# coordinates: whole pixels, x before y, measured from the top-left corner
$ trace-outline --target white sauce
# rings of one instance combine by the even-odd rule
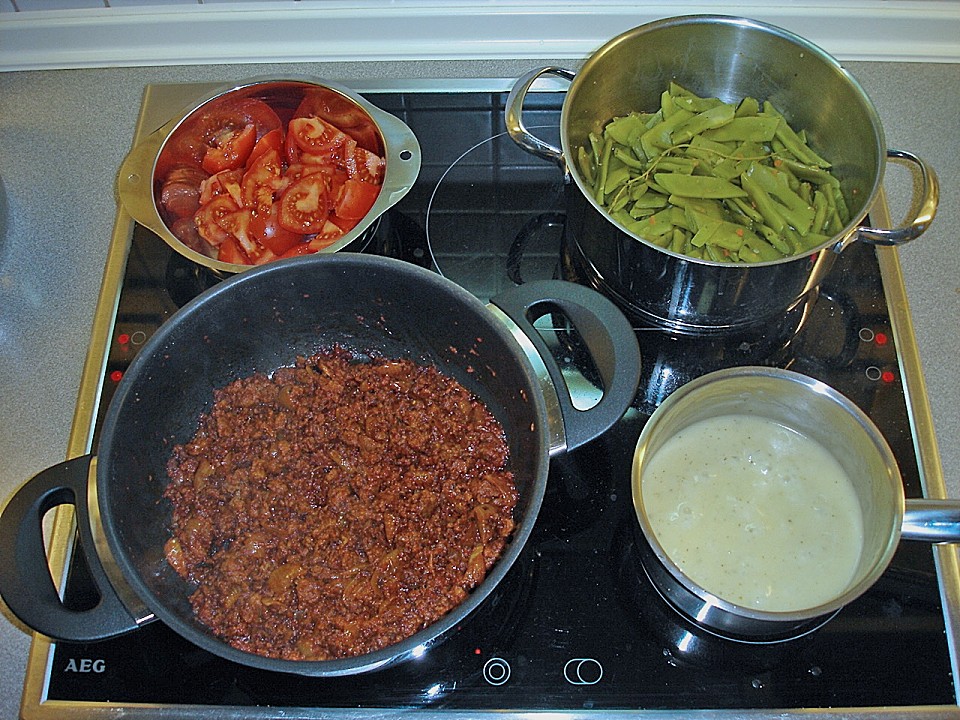
[[[850,584],[863,547],[863,517],[853,485],[836,459],[818,442],[772,421],[755,416],[729,415],[696,422],[667,441],[651,458],[641,477],[642,496],[648,520],[664,551],[684,573],[708,592],[738,605],[765,611],[788,611],[812,608],[842,593]]]

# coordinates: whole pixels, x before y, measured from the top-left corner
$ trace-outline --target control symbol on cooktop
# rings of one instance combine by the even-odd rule
[[[483,677],[489,684],[497,686],[505,684],[510,679],[511,671],[511,665],[505,660],[498,657],[492,657],[483,665]]]
[[[600,681],[603,675],[603,667],[596,659],[590,658],[572,658],[565,664],[563,673],[565,678],[570,684],[577,685],[595,685]]]

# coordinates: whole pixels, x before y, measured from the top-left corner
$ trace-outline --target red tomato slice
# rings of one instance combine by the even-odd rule
[[[236,239],[247,256],[254,258],[262,252],[262,248],[255,240],[251,231],[251,222],[253,211],[248,208],[242,208],[233,212],[225,214],[218,219],[219,225]]]
[[[295,245],[302,242],[303,238],[302,234],[290,231],[282,227],[279,222],[279,216],[280,202],[275,202],[270,207],[269,211],[265,213],[261,212],[255,213],[250,220],[250,231],[255,239],[268,251],[278,256],[282,255]]]
[[[375,123],[366,111],[353,101],[340,94],[326,88],[311,88],[305,94],[293,117],[318,117],[335,126],[353,138],[363,147],[378,154],[382,151],[382,142]]]
[[[201,206],[194,217],[199,235],[212,245],[218,246],[231,237],[231,233],[219,224],[223,217],[238,210],[238,206],[229,195],[219,195],[206,204]]]
[[[230,238],[220,244],[217,255],[217,259],[227,263],[246,265],[252,264],[250,260],[244,253],[236,239]]]
[[[281,256],[285,258],[312,254],[320,251],[330,246],[343,236],[343,232],[337,225],[330,221],[327,221],[321,231],[304,243],[300,243],[294,246]]]
[[[255,125],[251,123],[240,128],[224,127],[210,139],[201,164],[204,170],[212,174],[225,170],[235,169],[244,166],[255,145],[257,136],[257,130]]]
[[[312,234],[320,231],[327,220],[330,210],[326,181],[320,172],[303,177],[291,185],[283,194],[280,200],[279,223],[282,227],[292,232],[304,234]]]
[[[300,149],[306,152],[326,155],[343,145],[352,139],[336,127],[316,117],[293,118],[288,125],[288,133]]]
[[[334,212],[339,218],[356,221],[364,217],[369,211],[378,197],[381,187],[358,179],[350,178],[341,187],[335,203]]]
[[[311,249],[308,243],[304,242],[301,242],[292,247],[280,256],[282,259],[312,254],[316,250]]]
[[[238,206],[242,203],[241,192],[241,184],[242,172],[238,169],[233,170],[226,170],[211,176],[202,182],[200,188],[200,205],[208,204],[214,197],[221,195],[229,195]]]
[[[335,214],[330,214],[329,221],[337,226],[340,230],[341,234],[345,234],[355,227],[359,221],[354,219],[348,219],[340,217]]]
[[[282,166],[279,152],[268,148],[249,168],[244,174],[241,183],[241,204],[260,212],[268,212],[276,194],[278,194],[284,185],[282,178]]]
[[[284,141],[283,136],[283,132],[281,128],[275,128],[262,136],[256,143],[247,159],[246,164],[248,168],[252,165],[255,160],[270,150],[274,150],[279,154],[282,150]]]
[[[317,252],[331,245],[343,236],[343,230],[334,223],[328,220],[320,231],[308,242],[308,246],[312,252]]]
[[[383,158],[361,147],[355,147],[350,156],[345,159],[345,164],[349,177],[378,185],[382,183],[385,171],[385,162]]]

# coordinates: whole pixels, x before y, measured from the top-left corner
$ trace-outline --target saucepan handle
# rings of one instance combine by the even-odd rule
[[[921,540],[936,543],[960,543],[960,500],[914,499],[906,499],[905,510],[901,528],[901,539]]]
[[[564,447],[550,449],[552,453],[576,448],[599,436],[619,420],[635,398],[640,376],[641,357],[636,335],[627,319],[612,302],[592,289],[570,282],[558,280],[544,280],[526,283],[512,288],[491,299],[490,303],[499,309],[520,328],[534,346],[537,354],[547,369],[559,402],[565,440]],[[575,407],[562,371],[552,354],[548,345],[533,323],[539,316],[557,310],[566,317],[579,334],[601,377],[603,394],[596,404],[584,411]]]
[[[856,239],[875,245],[898,245],[915,239],[925,232],[935,217],[939,202],[939,182],[934,169],[918,156],[905,151],[887,149],[887,157],[899,159],[916,166],[919,170],[921,178],[921,196],[915,214],[900,227],[891,229],[859,227],[834,249],[841,251]]]
[[[90,527],[87,503],[87,486],[92,457],[87,455],[62,462],[39,473],[20,488],[9,501],[0,516],[0,594],[13,614],[28,626],[45,635],[61,640],[80,642],[97,641],[125,633],[138,627],[137,622],[127,610],[113,588],[97,555]],[[42,524],[45,513],[63,503],[73,505],[76,509],[79,543],[100,597],[99,602],[91,609],[73,610],[64,605],[50,575],[44,544]]]
[[[527,94],[536,80],[545,75],[553,75],[571,81],[575,78],[575,72],[556,66],[550,66],[532,70],[517,80],[507,97],[505,112],[505,120],[507,131],[516,144],[529,153],[553,162],[566,171],[562,150],[538,138],[528,131],[523,122],[522,114],[524,102]]]

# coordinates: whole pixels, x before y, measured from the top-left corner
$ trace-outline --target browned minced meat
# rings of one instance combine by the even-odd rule
[[[333,350],[265,375],[240,379],[217,391],[212,409],[201,417],[195,438],[174,448],[168,467],[171,482],[165,494],[173,503],[172,536],[165,548],[169,564],[197,586],[190,599],[198,619],[234,647],[260,655],[286,659],[329,659],[359,655],[389,646],[431,624],[460,603],[499,558],[514,527],[513,512],[517,499],[503,429],[485,406],[461,385],[432,367],[402,360],[355,361],[343,350]]]

